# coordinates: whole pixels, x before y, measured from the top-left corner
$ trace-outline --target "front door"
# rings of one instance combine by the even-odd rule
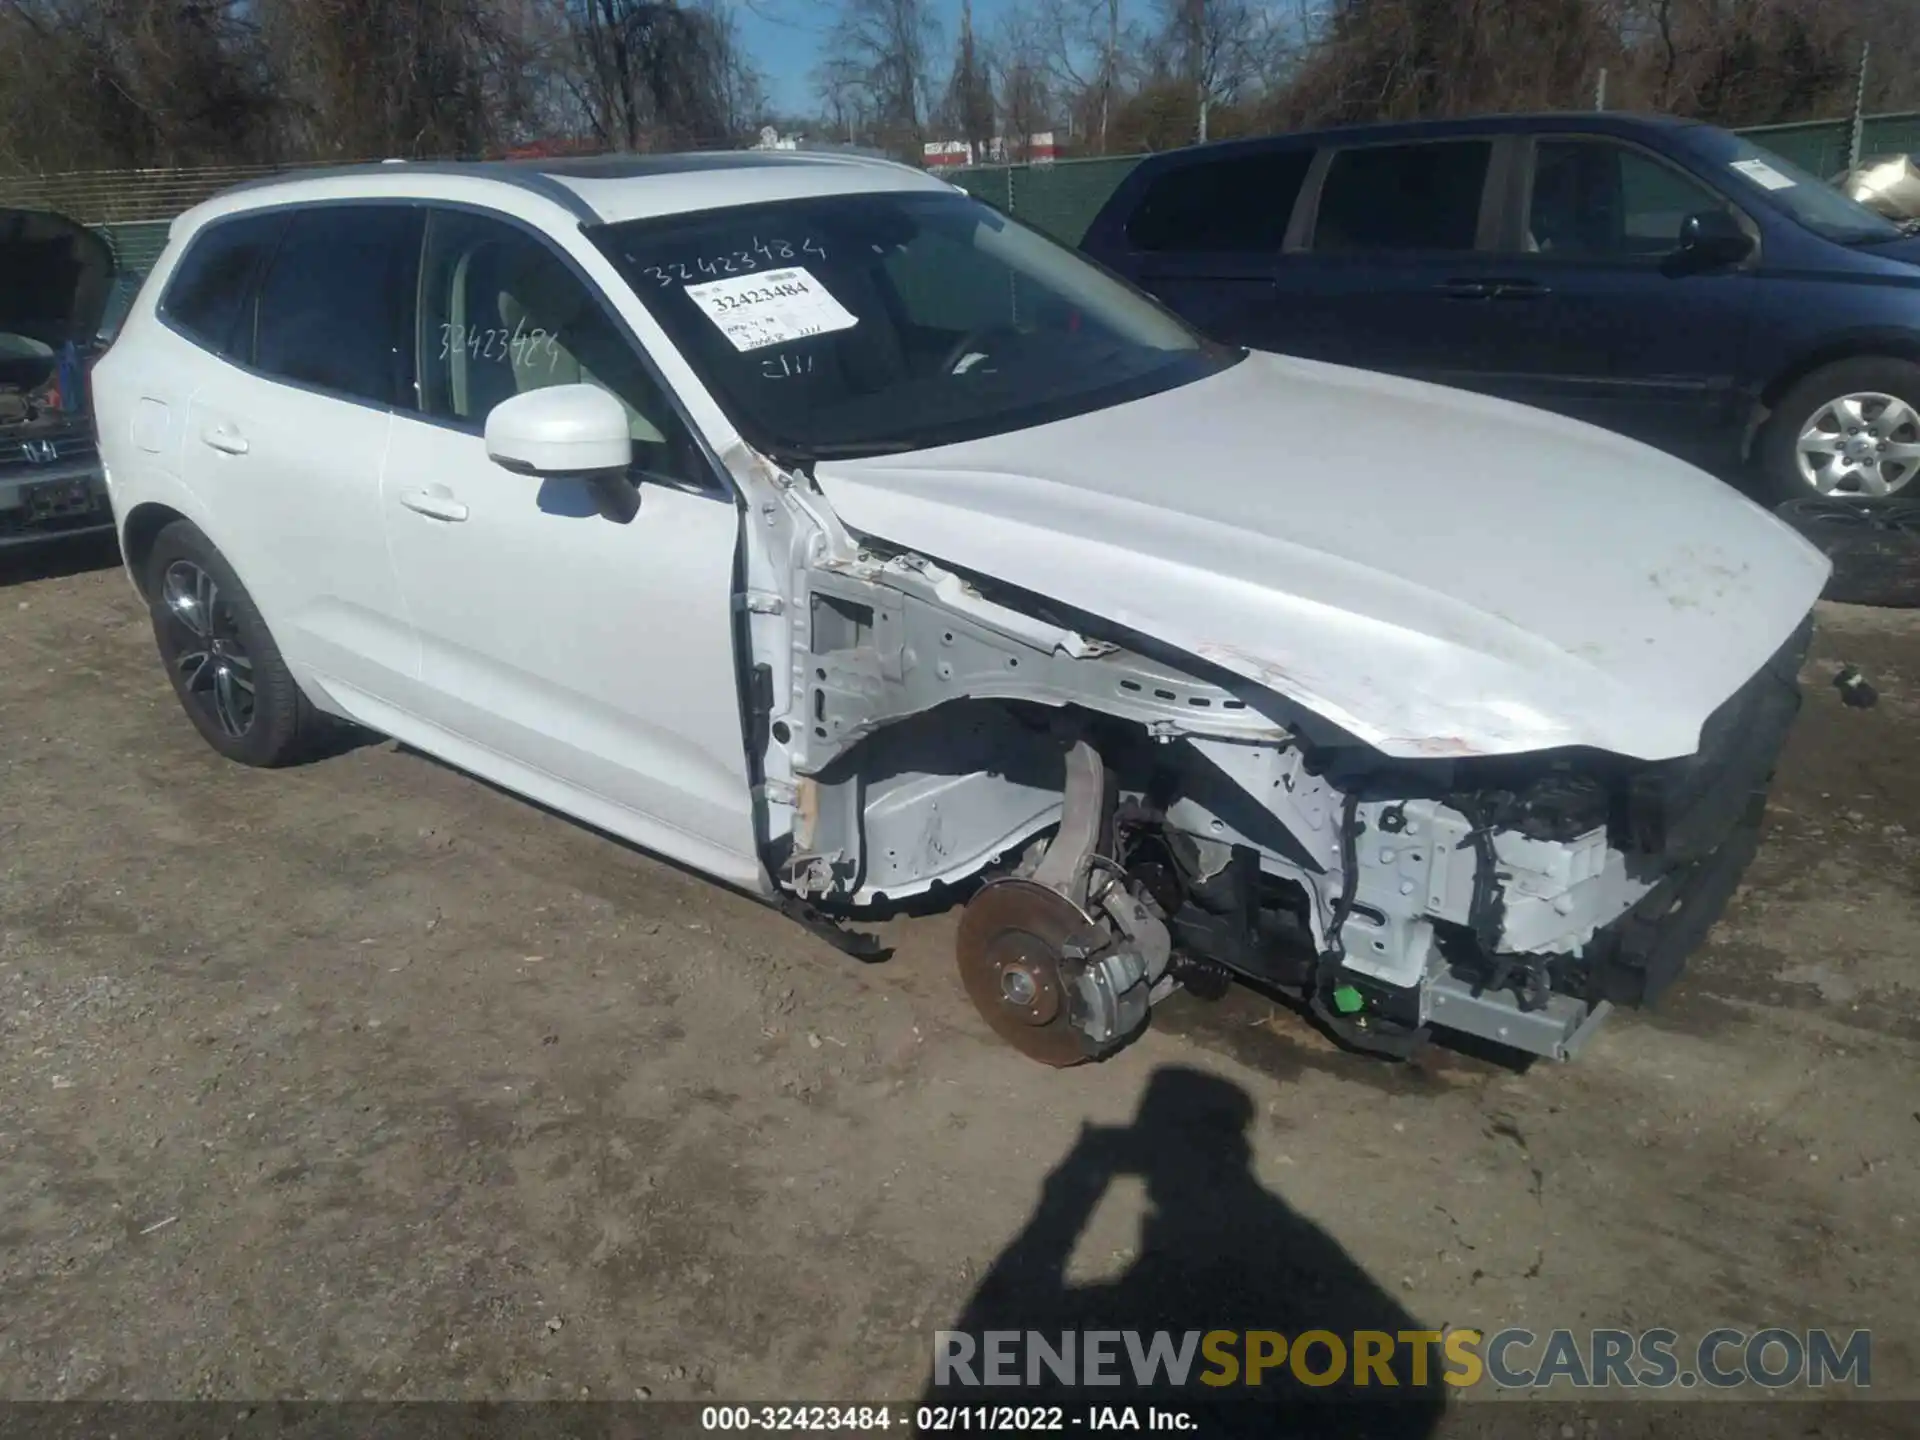
[[[1735,456],[1747,408],[1734,383],[1749,326],[1755,279],[1747,268],[1693,269],[1674,263],[1682,223],[1690,213],[1733,208],[1700,180],[1650,151],[1609,137],[1543,136],[1534,139],[1521,213],[1504,238],[1503,249],[1469,274],[1487,290],[1474,309],[1484,329],[1467,351],[1476,355],[1477,386],[1628,434],[1710,466]]]
[[[496,216],[433,210],[424,249],[418,334],[420,413],[395,417],[382,484],[387,536],[419,642],[430,747],[461,766],[664,854],[745,885],[760,885],[731,605],[739,512],[603,298],[546,241]],[[642,503],[625,525],[600,516],[583,481],[528,478],[490,462],[481,433],[489,409],[536,387],[594,383],[628,406]]]

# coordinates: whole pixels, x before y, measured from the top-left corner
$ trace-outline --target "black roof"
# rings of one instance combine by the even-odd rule
[[[265,188],[307,178],[389,175],[398,168],[410,173],[468,176],[498,181],[537,193],[565,207],[583,221],[597,221],[600,217],[570,188],[558,182],[562,179],[629,179],[688,173],[856,162],[898,164],[874,153],[853,150],[805,149],[790,151],[715,151],[462,161],[400,159],[333,166],[302,167],[243,182],[222,193],[230,194]]]
[[[1558,131],[1629,135],[1654,129],[1669,130],[1697,127],[1701,122],[1668,115],[1589,110],[1585,111],[1510,113],[1427,120],[1364,123],[1209,142],[1147,157],[1141,165],[1151,166],[1201,154],[1222,155],[1302,144],[1347,143],[1470,135],[1478,136],[1523,133],[1549,127]]]

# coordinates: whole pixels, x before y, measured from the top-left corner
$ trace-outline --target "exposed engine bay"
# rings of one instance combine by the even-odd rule
[[[62,394],[61,357],[48,345],[32,337],[0,330],[0,433],[22,440],[70,428],[78,374],[70,369],[66,394]]]
[[[1650,764],[1590,750],[1412,760],[1388,757],[1250,681],[1110,623],[846,532],[804,482],[752,455],[735,468],[752,484],[742,650],[757,661],[746,682],[769,868],[779,886],[822,912],[845,914],[942,890],[966,898],[956,957],[968,993],[992,1029],[1031,1057],[1058,1066],[1109,1053],[1142,1030],[1154,1005],[1178,988],[1218,995],[1235,977],[1300,1002],[1348,1045],[1405,1056],[1439,1026],[1533,1054],[1570,1059],[1612,1005],[1654,1001],[1714,921],[1751,857],[1774,759],[1798,705],[1797,675],[1812,619],[1708,723],[1695,756]]]
[[[108,294],[115,266],[105,240],[62,216],[45,211],[0,209],[0,334],[0,424],[11,438],[26,439],[68,429],[84,397],[79,350],[91,344]]]
[[[90,415],[87,367],[98,350],[100,326],[114,276],[114,258],[100,234],[50,211],[0,208],[0,548],[111,524]]]

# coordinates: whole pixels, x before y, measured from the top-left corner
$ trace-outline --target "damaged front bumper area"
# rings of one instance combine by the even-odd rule
[[[1718,919],[1754,855],[1775,763],[1800,704],[1798,675],[1811,639],[1811,615],[1761,670],[1708,719],[1695,755],[1664,763],[1638,764],[1600,755],[1537,757],[1532,780],[1515,786],[1511,761],[1491,778],[1463,763],[1444,799],[1358,805],[1354,897],[1334,945],[1338,965],[1320,978],[1316,1000],[1360,1043],[1436,1025],[1549,1058],[1571,1059],[1613,1005],[1648,1005],[1658,1001]]]
[[[983,880],[961,919],[958,960],[968,992],[989,1025],[1029,1056],[1054,1065],[1107,1054],[1133,1037],[1174,989],[1216,994],[1236,977],[1302,1003],[1348,1044],[1405,1055],[1440,1028],[1554,1059],[1572,1057],[1612,1006],[1656,1001],[1719,914],[1753,854],[1771,770],[1794,716],[1812,617],[1706,723],[1695,755],[1652,765],[1592,750],[1431,759],[1392,759],[1247,680],[1089,616],[957,573],[910,552],[869,549],[808,558],[740,603],[757,662],[749,687],[768,869],[779,889],[815,914],[856,912]]]

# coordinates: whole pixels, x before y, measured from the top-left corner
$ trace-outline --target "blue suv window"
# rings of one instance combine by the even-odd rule
[[[1319,198],[1312,249],[1317,252],[1370,251],[1469,251],[1474,249],[1492,144],[1484,139],[1371,146],[1337,151],[1331,159]]]
[[[1309,147],[1180,165],[1150,181],[1126,225],[1126,238],[1140,251],[1178,253],[1273,251],[1281,248],[1292,211],[1314,153]]]
[[[1541,140],[1536,146],[1525,245],[1528,250],[1559,257],[1652,259],[1666,255],[1678,246],[1682,224],[1690,214],[1729,208],[1724,200],[1692,177],[1634,148],[1602,139]]]

